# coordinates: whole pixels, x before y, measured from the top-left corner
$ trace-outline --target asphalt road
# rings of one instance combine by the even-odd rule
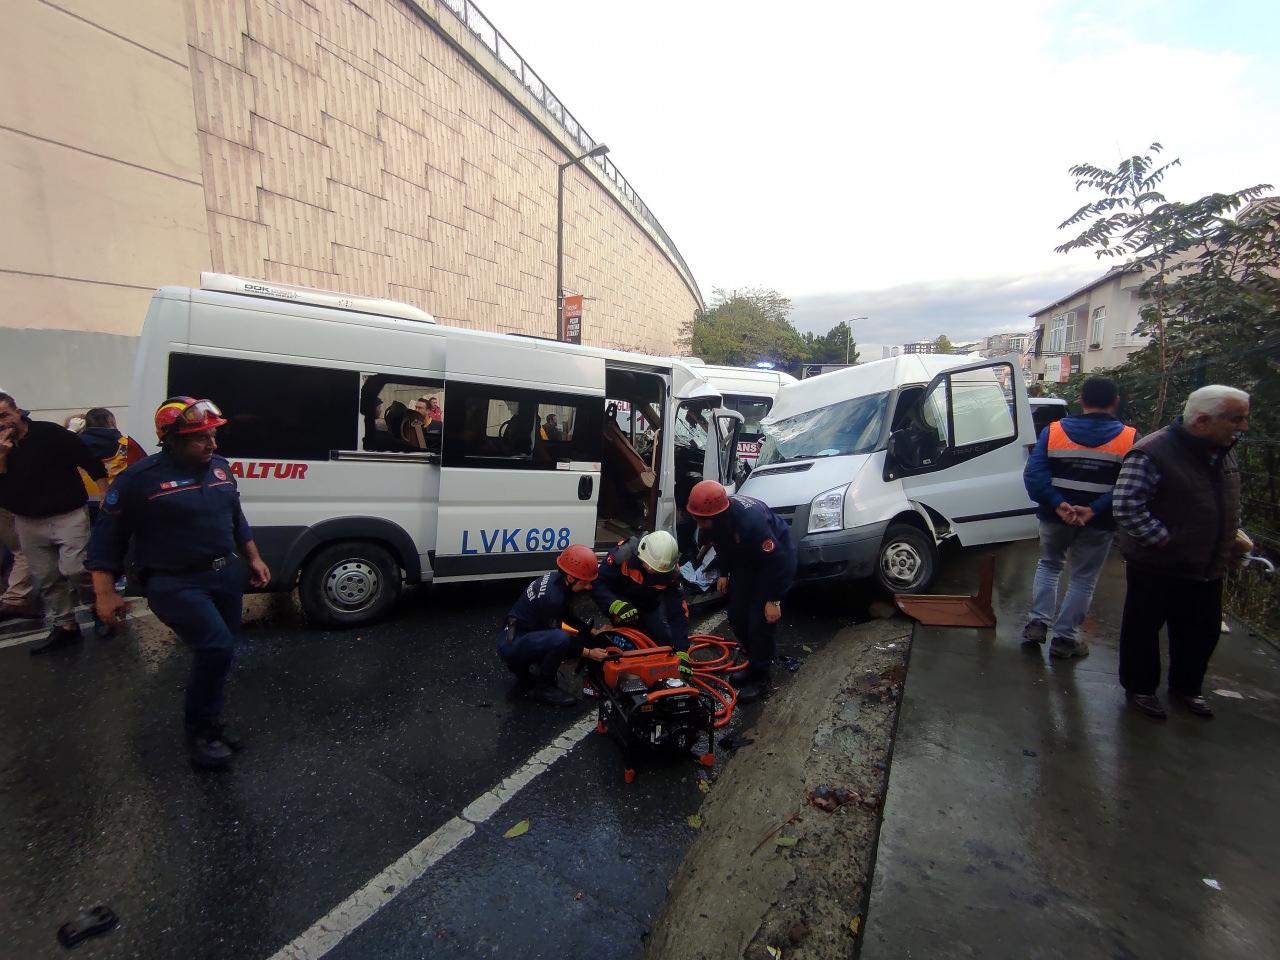
[[[462,957],[634,957],[694,829],[686,821],[699,807],[701,768],[686,762],[642,769],[636,784],[623,785],[619,752],[609,738],[581,735],[592,709],[556,710],[511,694],[510,676],[491,650],[492,629],[522,585],[510,582],[409,593],[392,619],[371,629],[334,633],[311,630],[292,613],[247,628],[229,693],[229,713],[248,744],[230,772],[193,773],[181,745],[180,702],[190,657],[154,619],[139,616],[121,636],[48,657],[31,657],[10,626],[0,640],[0,959],[62,957],[55,931],[81,909],[105,902],[120,916],[120,927],[76,949],[85,958]],[[800,658],[865,612],[865,592],[802,591],[787,602],[780,651]],[[524,818],[531,823],[525,836],[505,840],[502,832]],[[513,773],[524,788],[484,796]],[[718,611],[702,611],[694,625],[717,622]],[[742,710],[735,725],[752,722],[757,706]]]

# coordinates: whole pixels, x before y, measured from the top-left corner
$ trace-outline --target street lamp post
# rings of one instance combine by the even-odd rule
[[[850,362],[851,342],[852,332],[852,323],[859,320],[866,320],[870,317],[864,316],[850,318],[847,329],[846,346],[846,367]]]
[[[598,144],[589,151],[571,160],[558,165],[557,216],[555,308],[556,339],[563,339],[563,243],[564,221],[564,176],[566,169],[574,166],[589,158],[603,156],[609,152],[609,147],[604,144]]]

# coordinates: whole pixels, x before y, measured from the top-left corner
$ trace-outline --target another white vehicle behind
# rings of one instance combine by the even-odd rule
[[[871,577],[893,593],[927,590],[938,570],[938,544],[950,537],[967,546],[1036,536],[1035,507],[1024,490],[1022,474],[1035,435],[1022,375],[1012,358],[979,360],[941,355],[910,355],[873,362],[783,386],[764,425],[764,446],[741,492],[759,498],[789,520],[799,555],[798,581]]]

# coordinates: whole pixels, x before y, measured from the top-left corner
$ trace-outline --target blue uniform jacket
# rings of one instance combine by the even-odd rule
[[[704,542],[709,539],[716,551],[719,569],[731,578],[750,578],[765,589],[764,601],[779,601],[791,586],[795,571],[795,551],[787,523],[759,499],[735,493],[729,499],[729,510],[715,518],[710,531],[699,531],[699,539]]]
[[[607,612],[610,603],[616,600],[625,600],[641,610],[655,610],[663,601],[671,597],[683,602],[682,580],[678,568],[666,574],[653,573],[644,566],[637,555],[639,537],[614,546],[600,563],[598,579],[593,583],[593,594],[601,609]]]
[[[590,592],[576,593],[571,590],[562,572],[557,569],[531,581],[508,613],[507,618],[516,622],[518,633],[560,628],[566,622],[581,631],[597,625],[607,624],[590,599]]]
[[[1032,450],[1024,470],[1024,484],[1028,494],[1041,508],[1036,512],[1041,519],[1051,522],[1060,522],[1054,509],[1066,500],[1061,490],[1053,485],[1047,450],[1049,430],[1047,426],[1040,434]],[[1125,424],[1108,413],[1092,413],[1087,415],[1066,417],[1058,421],[1072,442],[1085,446],[1100,446],[1112,440],[1124,429]],[[1112,492],[1098,495],[1087,503],[1101,522],[1110,521]]]
[[[216,454],[206,467],[186,468],[164,452],[139,460],[117,476],[103,500],[101,514],[89,541],[87,569],[118,573],[124,569],[124,559],[130,540],[134,540],[137,565],[147,571],[175,571],[191,568],[228,555],[254,537],[241,509],[239,492],[227,461]]]

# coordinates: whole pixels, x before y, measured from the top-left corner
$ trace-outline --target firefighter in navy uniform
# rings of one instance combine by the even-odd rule
[[[596,603],[619,625],[638,628],[658,645],[671,647],[680,659],[682,673],[692,673],[688,655],[689,637],[688,609],[684,598],[681,575],[678,570],[678,548],[675,538],[667,531],[655,531],[640,537],[621,542],[611,549],[599,566],[600,576],[593,590]]]
[[[586,593],[597,578],[598,568],[594,551],[585,545],[575,544],[565,549],[556,560],[558,568],[531,582],[509,612],[497,636],[497,654],[522,684],[532,684],[532,692],[539,699],[554,706],[571,706],[578,698],[557,687],[556,676],[561,663],[575,655],[599,661],[605,659],[605,651],[591,644],[590,637],[608,630],[609,625]]]
[[[721,483],[705,479],[694,486],[688,499],[687,512],[697,520],[700,542],[714,545],[721,574],[717,581],[717,591],[728,594],[728,620],[749,661],[746,669],[731,676],[741,702],[751,702],[766,693],[772,661],[776,658],[776,626],[781,616],[781,600],[794,579],[797,558],[787,523],[760,500],[742,495],[729,496]]]
[[[236,631],[240,628],[247,562],[249,583],[256,588],[266,587],[271,576],[254,543],[228,462],[216,454],[215,429],[227,422],[211,401],[176,396],[160,406],[154,416],[161,452],[139,461],[120,473],[108,491],[90,541],[88,568],[92,573],[98,617],[108,624],[122,619],[126,603],[114,588],[132,540],[149,606],[157,617],[193,648],[193,667],[185,697],[185,726],[192,762],[203,769],[226,767],[239,741],[222,727],[223,689],[233,660]]]

